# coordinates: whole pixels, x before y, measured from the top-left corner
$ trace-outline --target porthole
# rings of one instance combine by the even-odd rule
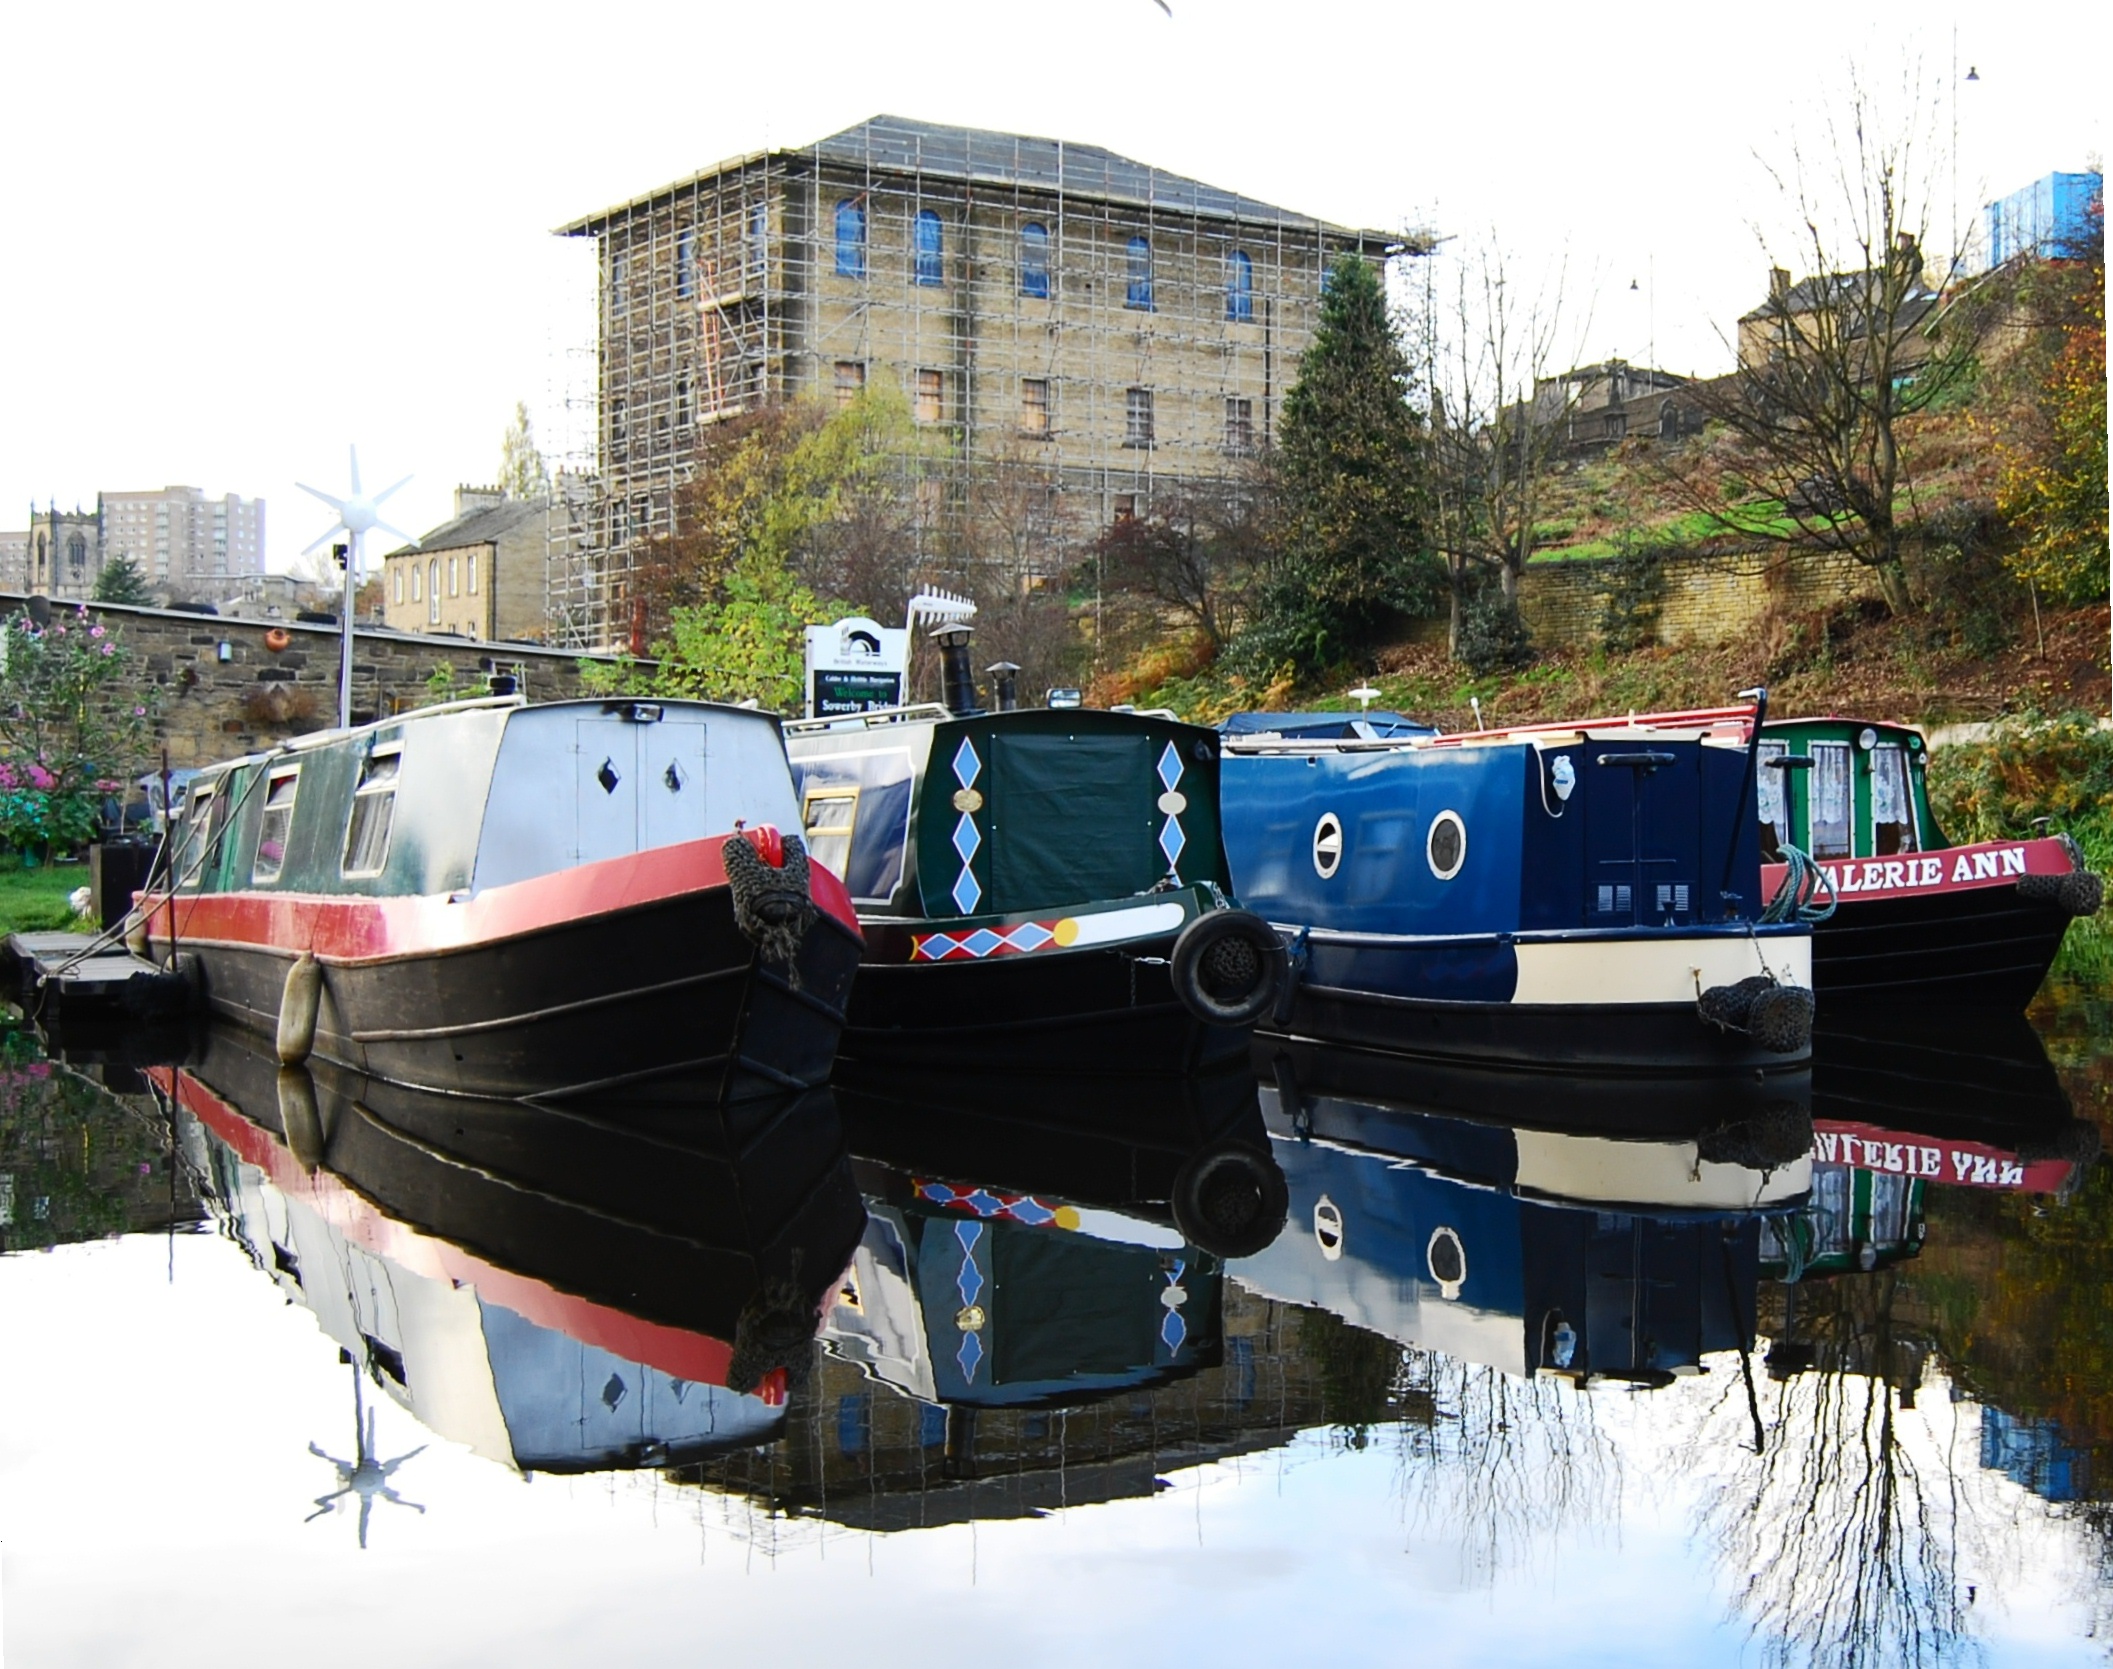
[[[1458,874],[1464,863],[1467,841],[1464,823],[1456,811],[1444,810],[1434,818],[1427,835],[1427,858],[1433,874],[1441,880],[1449,880]]]
[[[1464,1247],[1457,1232],[1449,1226],[1440,1226],[1433,1231],[1426,1248],[1427,1266],[1443,1297],[1449,1300],[1457,1299],[1463,1287],[1467,1268]]]
[[[1315,870],[1322,880],[1330,879],[1337,871],[1342,860],[1344,839],[1342,826],[1336,814],[1327,813],[1320,818],[1314,830],[1312,845],[1312,859]]]
[[[1324,1193],[1317,1201],[1313,1210],[1314,1237],[1325,1260],[1334,1261],[1341,1259],[1344,1242],[1344,1225],[1340,1208]]]

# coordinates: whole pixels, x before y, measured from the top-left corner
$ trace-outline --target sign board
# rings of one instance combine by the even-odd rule
[[[903,704],[910,634],[906,628],[886,628],[866,617],[853,617],[805,629],[805,670],[806,712],[809,717],[833,717]]]

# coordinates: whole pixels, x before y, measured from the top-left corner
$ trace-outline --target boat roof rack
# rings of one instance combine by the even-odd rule
[[[858,712],[782,721],[782,730],[789,734],[816,734],[839,730],[867,729],[885,725],[947,719],[954,715],[941,703],[918,703],[894,707],[870,709]]]

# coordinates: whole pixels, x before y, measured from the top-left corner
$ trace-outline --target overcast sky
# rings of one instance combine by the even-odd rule
[[[1754,235],[1774,201],[1754,154],[1783,155],[1785,129],[1854,60],[1887,85],[1918,63],[1949,139],[1956,38],[1959,202],[1971,205],[2103,150],[2109,37],[2105,6],[2020,0],[1999,8],[1451,6],[1180,0],[1073,0],[1035,7],[954,0],[813,0],[802,6],[519,5],[476,9],[385,0],[333,11],[195,0],[186,5],[27,6],[7,19],[8,138],[0,153],[1,528],[26,526],[29,504],[179,482],[267,498],[271,566],[286,567],[330,520],[293,482],[343,491],[347,442],[358,442],[369,486],[415,476],[387,508],[414,534],[446,518],[455,482],[489,480],[515,399],[526,399],[557,449],[569,346],[576,379],[593,334],[590,247],[548,235],[559,222],[748,150],[805,143],[880,112],[1080,140],[1335,221],[1384,227],[1425,220],[1471,244],[1495,230],[1528,266],[1565,262],[1581,358],[1614,353],[1690,371],[1728,364],[1719,332],[1759,298],[1767,264]]]

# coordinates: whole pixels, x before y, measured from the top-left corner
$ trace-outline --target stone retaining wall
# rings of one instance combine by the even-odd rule
[[[335,625],[225,617],[120,605],[88,604],[88,613],[112,632],[128,650],[142,688],[151,688],[157,697],[158,731],[174,767],[197,766],[269,746],[292,735],[331,727],[336,721],[341,634]],[[460,695],[482,694],[495,667],[518,674],[522,693],[541,701],[579,695],[581,668],[596,657],[534,645],[485,643],[362,627],[356,630],[352,705],[356,723],[431,701],[427,682],[439,665],[451,666]],[[30,598],[0,593],[0,617],[10,617],[30,606]],[[275,631],[286,634],[286,647],[275,649],[268,640]],[[80,605],[53,603],[50,607],[70,611]]]
[[[1873,570],[1840,553],[1771,550],[1728,556],[1669,555],[1661,559],[1655,637],[1666,645],[1722,643],[1750,631],[1771,613],[1830,609],[1848,601],[1881,595]],[[1538,646],[1589,649],[1601,641],[1604,613],[1618,558],[1532,562],[1521,580],[1520,609]]]

